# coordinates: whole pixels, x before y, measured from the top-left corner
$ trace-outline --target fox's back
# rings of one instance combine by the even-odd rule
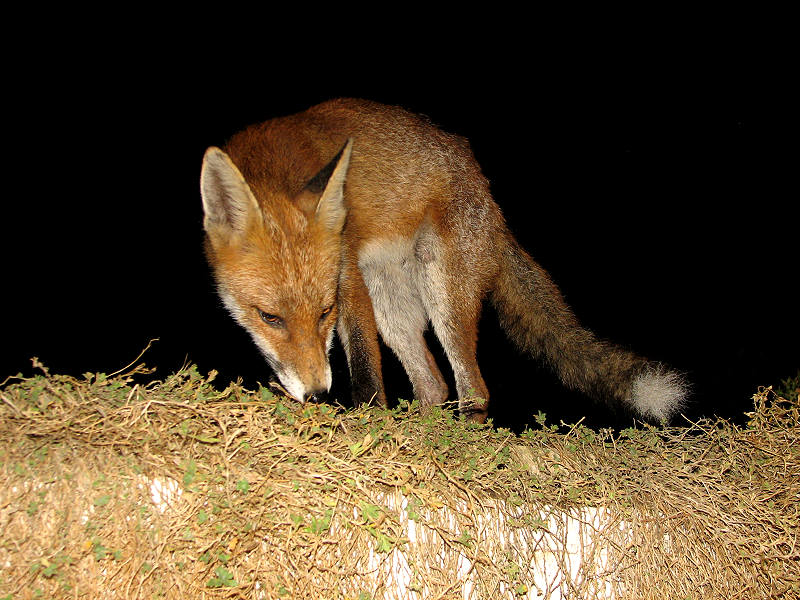
[[[417,228],[426,215],[433,219],[446,219],[448,214],[474,209],[476,202],[491,204],[488,188],[466,140],[438,129],[425,118],[398,108],[357,99],[337,99],[313,107],[304,112],[254,125],[234,136],[225,148],[248,182],[256,197],[262,205],[276,195],[293,199],[315,174],[335,156],[349,138],[355,139],[346,185],[346,202],[349,208],[348,235],[363,239],[377,232],[394,232],[408,234]]]

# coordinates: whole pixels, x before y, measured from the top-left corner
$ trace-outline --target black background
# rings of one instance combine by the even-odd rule
[[[582,322],[601,336],[686,372],[694,389],[687,415],[741,417],[758,385],[774,385],[800,368],[797,308],[796,142],[789,134],[790,111],[780,108],[784,96],[744,35],[689,50],[668,34],[652,42],[647,31],[634,38],[562,38],[531,42],[515,31],[508,46],[469,36],[413,53],[417,38],[439,35],[423,31],[392,39],[396,53],[377,45],[379,39],[335,42],[298,57],[299,38],[271,39],[244,54],[234,41],[219,46],[201,39],[171,47],[168,34],[143,28],[132,35],[49,34],[44,58],[13,63],[9,73],[5,175],[0,254],[3,292],[1,376],[32,372],[30,358],[36,356],[55,373],[113,372],[130,362],[154,338],[160,339],[142,359],[163,377],[190,360],[204,372],[218,369],[220,385],[241,376],[250,387],[269,379],[269,369],[252,343],[220,306],[202,251],[202,216],[198,180],[202,154],[248,124],[291,113],[337,95],[364,97],[424,113],[444,129],[468,137],[499,204],[521,243],[552,275]],[[490,307],[481,323],[479,360],[493,399],[491,414],[499,425],[519,427],[541,409],[552,419],[573,421],[586,414],[595,426],[630,422],[561,387],[549,370],[522,356],[504,339]],[[391,397],[410,397],[410,387],[396,361],[387,354],[384,374]],[[333,350],[335,394],[346,401],[348,378],[340,346]]]

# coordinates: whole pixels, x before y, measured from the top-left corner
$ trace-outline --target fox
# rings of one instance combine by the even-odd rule
[[[206,254],[222,304],[250,335],[288,395],[301,402],[325,397],[333,383],[329,357],[335,331],[343,347],[350,375],[353,405],[386,404],[379,339],[395,353],[409,378],[415,399],[423,411],[448,401],[450,390],[423,336],[431,326],[453,370],[459,413],[471,422],[486,422],[490,396],[477,362],[478,323],[486,299],[494,306],[507,336],[523,352],[550,365],[565,386],[651,422],[666,423],[683,407],[689,390],[683,374],[601,339],[580,324],[549,274],[515,240],[466,139],[438,128],[430,119],[398,107],[360,99],[342,98],[326,101],[297,114],[275,118],[235,133],[222,147],[210,146],[204,154],[200,179]]]

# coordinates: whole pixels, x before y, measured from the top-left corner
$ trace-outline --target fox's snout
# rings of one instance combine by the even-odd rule
[[[332,381],[331,371],[326,352],[322,357],[318,357],[314,360],[305,360],[300,364],[292,366],[280,360],[281,356],[274,356],[268,357],[269,361],[286,392],[296,400],[304,402],[310,398],[321,400],[326,397],[330,389]]]

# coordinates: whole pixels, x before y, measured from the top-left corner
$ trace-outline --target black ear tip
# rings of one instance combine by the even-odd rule
[[[342,147],[329,163],[324,166],[305,186],[306,190],[315,194],[320,194],[324,191],[326,186],[343,155],[348,146],[352,144],[353,139],[349,137],[346,143]]]

